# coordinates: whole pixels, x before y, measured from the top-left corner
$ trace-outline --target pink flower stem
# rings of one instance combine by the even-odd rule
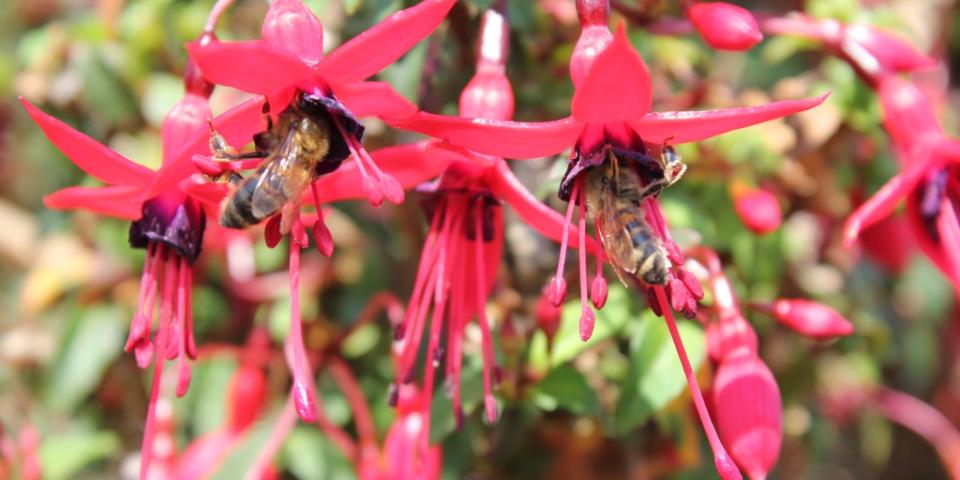
[[[280,449],[297,422],[297,416],[294,398],[289,396],[281,413],[274,426],[266,443],[257,454],[254,461],[245,477],[245,480],[257,480],[263,478],[263,474],[266,469]]]
[[[720,476],[725,480],[742,479],[742,475],[723,445],[718,435],[706,406],[697,380],[684,347],[669,303],[666,297],[663,287],[657,285],[654,289],[658,303],[666,321],[667,326],[685,374],[697,412],[714,455],[715,465]]]
[[[329,361],[328,368],[329,372],[334,379],[345,396],[353,415],[361,445],[363,449],[377,449],[376,433],[371,412],[364,393],[361,389],[355,377],[343,360],[337,357],[333,357]]]
[[[929,442],[937,451],[951,478],[960,478],[960,433],[944,415],[930,405],[912,396],[886,388],[881,388],[875,400],[875,404],[882,414],[892,421],[901,425],[914,432]]]
[[[219,18],[228,7],[233,4],[234,0],[218,0],[211,10],[205,23],[204,32],[214,33]]]

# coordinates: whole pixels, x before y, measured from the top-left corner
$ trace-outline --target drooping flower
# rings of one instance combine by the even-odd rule
[[[481,336],[486,415],[489,421],[495,421],[499,411],[491,389],[498,376],[494,352],[492,325],[486,314],[486,303],[497,276],[503,249],[503,226],[501,202],[506,201],[528,222],[548,237],[558,240],[565,237],[562,218],[555,212],[536,200],[513,175],[503,159],[478,154],[444,142],[428,141],[412,145],[388,148],[383,151],[406,152],[411,161],[419,155],[435,156],[443,152],[454,156],[438,179],[419,188],[430,224],[405,317],[396,330],[397,374],[399,384],[411,381],[424,338],[427,342],[427,361],[424,382],[424,393],[428,406],[433,392],[435,371],[446,353],[446,379],[458,425],[462,422],[460,387],[463,341],[470,320],[476,316]],[[505,75],[507,43],[507,27],[502,16],[494,11],[486,11],[479,41],[480,51],[475,75],[460,96],[461,115],[472,118],[503,118],[513,114],[513,91]],[[429,432],[429,412],[424,412],[426,425],[423,430]],[[447,345],[441,348],[440,341],[445,333]]]
[[[131,246],[146,249],[146,256],[141,280],[138,310],[132,320],[125,350],[134,353],[139,366],[144,369],[155,359],[151,402],[147,417],[141,473],[149,467],[154,418],[164,360],[178,359],[177,395],[185,395],[191,376],[189,363],[196,355],[191,306],[192,274],[191,265],[199,255],[207,219],[198,202],[186,193],[184,184],[163,183],[164,189],[148,197],[144,192],[157,183],[158,173],[131,161],[40,110],[21,97],[24,107],[52,143],[80,168],[107,185],[99,187],[69,187],[46,196],[44,200],[48,207],[58,209],[85,209],[131,221],[129,240]],[[213,88],[188,61],[184,75],[185,95],[164,118],[161,133],[164,165],[198,154],[197,140],[205,137],[211,113],[207,101]],[[235,121],[244,118],[250,108],[244,105],[219,118],[218,122],[233,138],[251,133]],[[212,41],[212,33],[206,33],[199,38],[201,42]],[[159,318],[155,326],[155,310],[159,310]]]
[[[710,47],[720,50],[741,51],[748,50],[761,41],[763,36],[753,15],[743,7],[724,2],[698,2],[687,8],[686,14],[690,21]]]
[[[607,0],[579,0],[577,4],[582,26],[582,31],[570,62],[570,73],[576,90],[571,105],[572,116],[552,122],[521,122],[493,119],[472,119],[444,116],[421,112],[410,118],[385,120],[401,128],[418,131],[486,154],[521,159],[553,155],[572,146],[573,151],[567,173],[561,185],[560,197],[569,201],[567,218],[572,219],[573,207],[583,202],[582,173],[606,163],[610,154],[648,165],[655,162],[648,152],[669,142],[676,144],[696,141],[814,107],[824,100],[825,96],[811,99],[779,102],[762,106],[697,112],[650,112],[651,86],[646,65],[630,44],[621,24],[615,35],[608,28],[609,6]],[[682,272],[682,256],[670,238],[661,212],[654,198],[648,198],[643,206],[646,217],[665,246],[673,266],[667,288],[671,302],[688,316],[694,314],[696,296],[687,287]],[[556,304],[562,300],[566,287],[561,275],[562,261],[557,276],[551,281],[552,297]],[[588,338],[594,314],[584,303],[581,330]],[[586,290],[586,262],[581,250],[580,266],[582,290]],[[580,235],[585,236],[585,227],[580,227]]]
[[[300,0],[278,0],[270,6],[261,29],[261,39],[252,41],[191,43],[187,50],[203,72],[212,82],[263,95],[271,118],[289,108],[297,108],[311,115],[320,115],[334,127],[329,133],[330,150],[315,172],[319,176],[310,181],[310,192],[288,203],[293,209],[284,208],[267,221],[265,234],[267,245],[274,246],[289,232],[291,241],[289,263],[291,299],[291,331],[287,339],[288,359],[294,378],[292,390],[298,414],[306,421],[313,422],[317,417],[311,371],[304,351],[299,305],[300,249],[308,246],[309,238],[297,204],[312,202],[316,207],[314,219],[306,221],[321,252],[329,256],[333,250],[332,236],[323,219],[322,203],[337,198],[356,198],[362,192],[372,204],[379,205],[384,197],[397,204],[403,200],[405,188],[436,175],[438,162],[429,158],[418,164],[393,164],[404,171],[406,177],[400,180],[361,146],[363,127],[353,114],[390,116],[410,114],[416,109],[384,83],[362,81],[394,61],[428,34],[441,22],[455,0],[427,0],[414,7],[396,13],[325,56],[323,52],[322,24]],[[227,192],[218,184],[198,187],[209,203],[218,203]],[[230,162],[217,162],[212,168],[231,168]],[[189,174],[190,168],[183,167],[169,174]],[[354,161],[341,168],[341,162],[352,156]]]
[[[853,332],[853,325],[836,311],[828,306],[808,300],[798,299],[778,299],[768,305],[759,305],[761,309],[772,315],[778,322],[807,337],[819,340],[826,340],[849,335]]]

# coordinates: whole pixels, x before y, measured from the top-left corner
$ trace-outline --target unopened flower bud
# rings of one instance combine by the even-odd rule
[[[918,69],[931,67],[935,65],[936,61],[918,51],[906,41],[893,34],[881,30],[869,25],[860,24],[847,27],[840,48],[843,53],[847,57],[866,73],[876,75],[898,72],[907,72]]]
[[[316,39],[323,39],[323,28],[318,18],[299,0],[276,0],[271,5],[262,24],[261,35],[264,41],[275,48],[285,51],[294,56],[309,66],[316,66],[323,58],[323,44]]]
[[[778,459],[782,438],[782,424],[783,418],[780,392],[772,373],[759,357],[754,354],[731,355],[721,362],[716,374],[712,390],[713,404],[719,435],[733,458],[751,479],[764,479]]]
[[[745,187],[741,188],[735,188],[733,193],[735,210],[738,216],[751,231],[758,234],[766,234],[776,230],[782,222],[782,214],[779,203],[775,195],[766,190]]]
[[[770,313],[782,324],[803,335],[818,340],[826,340],[841,336],[847,336],[853,332],[853,326],[841,315],[833,309],[825,305],[811,301],[799,299],[778,299],[769,308]]]
[[[761,41],[763,37],[756,20],[750,12],[742,7],[724,2],[706,2],[693,5],[687,11],[687,15],[693,25],[708,45],[717,50],[742,51],[748,50]]]
[[[228,387],[228,427],[234,431],[240,431],[245,429],[255,421],[265,403],[266,395],[266,377],[260,369],[251,365],[241,365],[234,374]]]

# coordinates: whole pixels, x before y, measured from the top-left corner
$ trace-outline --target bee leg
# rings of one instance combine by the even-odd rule
[[[273,122],[271,114],[271,109],[269,99],[265,97],[264,102],[261,109],[261,113],[265,122],[267,131],[271,131],[273,128]]]
[[[230,186],[235,187],[239,186],[242,181],[243,181],[244,177],[238,173],[233,171],[231,171],[226,174],[226,181]]]

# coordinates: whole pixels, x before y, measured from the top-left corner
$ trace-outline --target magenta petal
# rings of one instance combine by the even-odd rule
[[[492,176],[490,188],[495,195],[509,204],[522,219],[541,234],[559,243],[562,239],[565,230],[568,237],[568,244],[574,247],[578,245],[577,233],[572,225],[568,225],[562,215],[536,199],[522,184],[511,171],[505,161],[499,160],[496,167],[496,175]],[[587,238],[587,251],[592,253],[596,252],[596,245],[592,238]]]
[[[357,117],[372,116],[378,116],[384,118],[403,118],[413,116],[417,111],[417,107],[402,96],[388,84],[383,82],[351,82],[347,83],[334,83],[330,84],[337,99],[342,103]]]
[[[929,161],[916,160],[903,171],[889,180],[871,197],[861,205],[849,216],[844,225],[843,232],[844,244],[848,246],[852,244],[863,230],[890,214],[899,202],[906,197],[933,167]]]
[[[436,177],[452,161],[463,158],[460,154],[441,148],[436,148],[433,142],[422,142],[414,144],[410,144],[384,148],[371,152],[371,156],[382,171],[393,176],[405,190]],[[366,199],[365,194],[360,186],[363,180],[357,169],[356,161],[352,161],[344,164],[335,171],[317,180],[318,194],[318,201],[322,203],[350,199]],[[310,201],[311,197],[304,196],[304,201]]]
[[[830,94],[826,93],[821,96],[799,100],[787,100],[759,106],[701,111],[657,112],[647,114],[630,124],[645,141],[658,144],[668,140],[675,144],[699,141],[724,133],[810,109],[822,103]]]
[[[213,42],[202,46],[194,42],[186,45],[188,52],[202,72],[205,78],[212,83],[229,86],[248,92],[266,95],[272,95],[291,85],[297,84],[313,75],[313,70],[296,58],[287,53],[272,47],[263,41],[244,41],[242,42]]]
[[[597,57],[586,76],[577,88],[572,101],[572,113],[575,118],[583,122],[615,122],[631,120],[642,116],[650,110],[651,102],[651,83],[647,67],[628,39],[624,28],[621,23],[617,29],[613,42]]]
[[[396,128],[419,132],[485,154],[502,157],[522,159],[536,158],[553,155],[573,146],[582,128],[582,124],[571,117],[549,122],[523,122],[483,119],[473,119],[445,116],[421,112],[413,117],[399,121],[385,120]]]
[[[276,0],[271,5],[265,17],[261,30],[261,37],[268,44],[273,47],[286,52],[310,66],[316,66],[323,58],[323,27],[319,20],[307,6],[300,0]]]
[[[44,203],[48,208],[65,210],[70,209],[83,209],[127,220],[135,220],[140,218],[142,205],[138,198],[143,188],[137,186],[110,186],[106,187],[70,187],[59,190],[44,197]]]
[[[21,102],[31,117],[54,145],[76,165],[90,175],[107,183],[125,185],[145,185],[153,174],[152,170],[133,162],[59,120],[38,109],[24,98],[20,97]]]
[[[262,99],[256,98],[246,101],[222,114],[214,119],[214,126],[230,145],[240,147],[250,142],[253,134],[264,129],[261,113]],[[164,164],[158,171],[144,194],[144,199],[151,198],[155,196],[196,172],[196,168],[191,159],[196,154],[209,154],[209,133],[205,131],[196,133],[185,148],[180,150],[179,155]]]
[[[397,12],[334,50],[319,64],[318,69],[322,76],[329,81],[349,82],[363,80],[375,74],[395,61],[433,31],[446,15],[456,0],[424,0],[415,6]]]

